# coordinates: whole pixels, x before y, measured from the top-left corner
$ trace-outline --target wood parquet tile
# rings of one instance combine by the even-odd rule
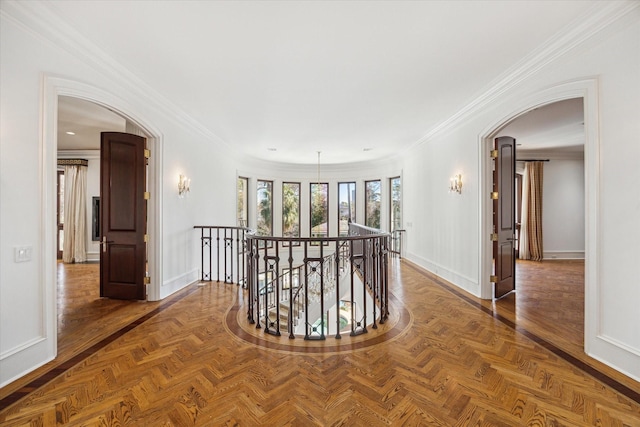
[[[192,286],[181,297],[157,310],[143,321],[14,404],[0,411],[0,422],[3,426],[48,425],[220,426],[224,425],[359,426],[399,425],[484,426],[554,425],[640,426],[640,403],[575,367],[534,340],[502,322],[472,297],[451,292],[447,285],[405,263],[395,262],[392,268],[392,292],[398,303],[406,307],[412,320],[404,331],[389,341],[325,353],[307,353],[272,350],[260,344],[238,339],[227,314],[235,305],[242,311],[243,291],[236,286],[213,282],[202,287]],[[636,382],[633,390],[640,391]]]

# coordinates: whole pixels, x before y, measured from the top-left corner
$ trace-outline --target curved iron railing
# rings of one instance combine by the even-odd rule
[[[247,285],[249,294],[247,313],[248,320],[267,333],[278,336],[285,332],[293,339],[298,333],[308,340],[325,340],[327,335],[334,335],[338,340],[345,331],[352,336],[366,333],[369,326],[375,328],[386,321],[389,314],[388,273],[389,234],[355,224],[350,224],[350,236],[330,238],[285,238],[247,234]]]
[[[218,226],[194,226],[201,231],[201,281],[220,280],[221,274],[225,283],[237,283],[248,290],[247,318],[250,323],[270,334],[279,336],[284,332],[292,338],[302,334],[306,340],[324,340],[329,334],[339,339],[344,332],[353,336],[368,333],[368,327],[375,329],[387,320],[389,312],[388,277],[388,257],[390,253],[390,235],[355,223],[350,223],[348,236],[329,238],[291,238],[258,236],[246,227]]]

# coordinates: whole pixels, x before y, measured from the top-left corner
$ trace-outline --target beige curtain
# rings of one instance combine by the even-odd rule
[[[523,177],[522,211],[521,222],[521,229],[519,245],[519,258],[540,261],[543,259],[542,220],[542,194],[543,172],[543,162],[527,162],[525,165],[525,171]]]
[[[77,165],[64,165],[64,171],[65,177],[64,204],[65,208],[63,234],[64,232],[63,255],[63,262],[68,263],[74,262],[78,263],[86,261],[86,242],[87,238],[86,217],[87,170],[87,166]]]

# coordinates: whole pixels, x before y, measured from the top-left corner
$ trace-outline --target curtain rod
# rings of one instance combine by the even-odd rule
[[[88,160],[86,159],[58,159],[57,161],[57,165],[60,166],[67,166],[76,165],[88,167]]]
[[[537,161],[542,162],[548,162],[551,160],[547,159],[516,159],[516,161],[527,162],[533,162]]]

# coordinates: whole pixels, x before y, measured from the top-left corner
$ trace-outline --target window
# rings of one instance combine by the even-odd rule
[[[264,236],[271,236],[273,228],[272,216],[273,208],[273,200],[272,195],[273,183],[272,181],[258,180],[257,183],[257,234]]]
[[[340,182],[338,185],[338,212],[339,236],[347,236],[349,228],[348,224],[350,219],[353,223],[356,219],[356,182]]]
[[[372,181],[365,181],[365,225],[372,228],[380,229],[381,191],[381,180],[374,180]]]
[[[310,237],[328,237],[328,183],[310,183],[310,215],[311,219],[310,224]]]
[[[300,237],[300,183],[284,182],[283,185],[282,195],[283,199],[282,212],[282,237]]]
[[[402,229],[401,195],[401,177],[395,177],[390,179],[390,194],[390,231],[398,230]]]
[[[237,225],[243,227],[248,227],[248,205],[247,201],[248,187],[248,178],[242,177],[238,177],[237,184]]]

